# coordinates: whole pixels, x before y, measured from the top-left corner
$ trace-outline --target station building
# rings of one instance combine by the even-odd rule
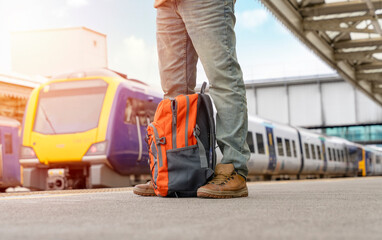
[[[247,96],[248,102],[248,111],[250,115],[257,115],[266,119],[273,121],[300,127],[311,129],[323,134],[345,138],[351,141],[363,144],[382,144],[382,107],[357,88],[352,85],[337,75],[322,75],[320,76],[311,76],[287,78],[258,80],[246,81]]]
[[[11,32],[11,61],[12,71],[6,72],[0,70],[0,116],[9,117],[18,120],[21,124],[27,101],[32,90],[40,84],[49,80],[49,78],[57,74],[78,69],[95,68],[107,68],[108,63],[107,58],[106,35],[84,27],[77,27],[73,28],[51,29],[44,30]]]
[[[12,69],[14,72],[32,75],[41,75],[45,77],[50,77],[56,74],[80,69],[95,68],[108,68],[107,54],[106,35],[95,31],[85,27],[76,27],[74,28],[69,28],[53,29],[30,31],[12,32],[11,39],[12,46],[11,50],[12,64]]]

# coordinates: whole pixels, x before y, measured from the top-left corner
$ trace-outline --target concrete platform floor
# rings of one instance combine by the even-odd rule
[[[249,183],[249,198],[215,200],[192,198],[183,199],[135,196],[130,188],[62,191],[56,192],[8,193],[0,194],[0,239],[132,239],[248,239],[382,239],[382,177],[369,177],[365,178],[355,178]]]

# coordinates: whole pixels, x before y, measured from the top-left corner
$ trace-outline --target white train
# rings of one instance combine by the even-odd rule
[[[297,128],[287,125],[272,122],[256,117],[249,117],[247,141],[251,151],[251,158],[248,163],[249,175],[249,179],[253,176],[260,176],[264,179],[281,178],[304,178],[354,176],[382,175],[382,149],[367,147],[345,140],[341,138],[324,136],[302,128]]]

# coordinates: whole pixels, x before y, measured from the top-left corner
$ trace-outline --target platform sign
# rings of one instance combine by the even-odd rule
[[[275,147],[274,143],[273,128],[269,126],[266,126],[267,140],[269,152],[269,161],[268,170],[273,171],[274,171],[277,165],[277,161]]]

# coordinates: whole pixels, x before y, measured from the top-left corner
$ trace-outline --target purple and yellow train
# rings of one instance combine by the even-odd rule
[[[157,105],[161,99],[161,95],[142,82],[136,80],[123,78],[117,73],[107,70],[97,70],[65,75],[61,75],[58,80],[53,80],[40,86],[33,91],[29,100],[25,114],[23,127],[20,163],[23,167],[23,186],[34,189],[52,189],[106,187],[126,186],[130,184],[130,175],[148,174],[147,160],[148,154],[144,137],[146,133],[146,127],[154,115]]]

